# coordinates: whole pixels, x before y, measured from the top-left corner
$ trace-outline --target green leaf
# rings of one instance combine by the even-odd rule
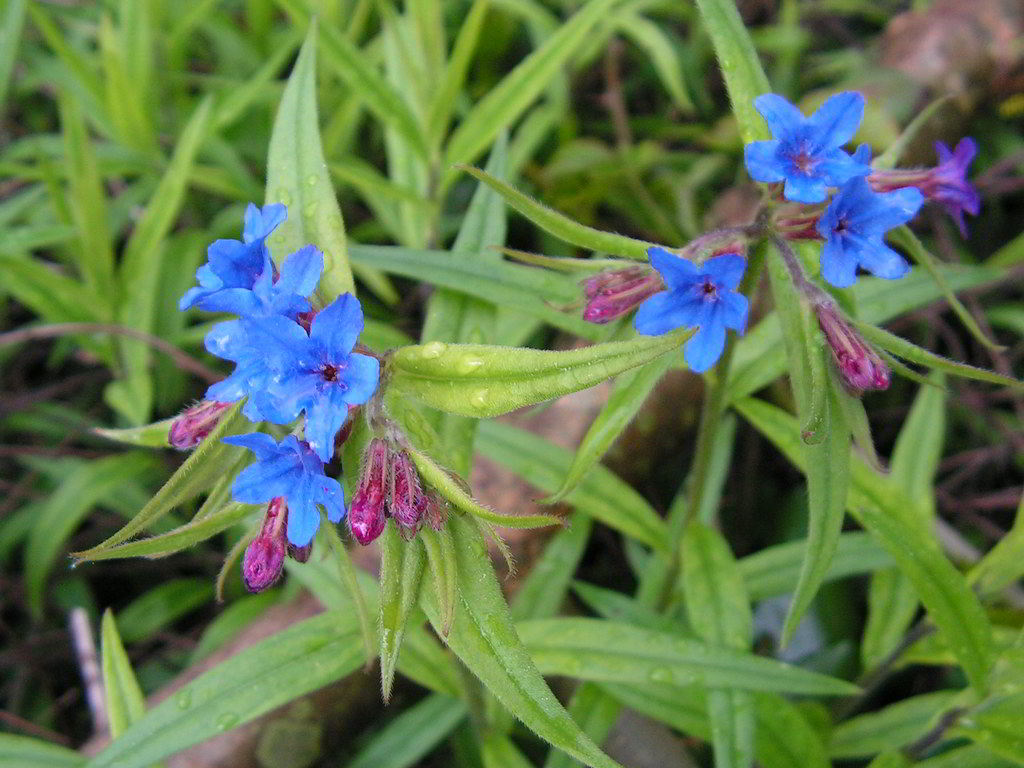
[[[716,56],[725,81],[733,112],[736,118],[743,143],[770,138],[767,128],[753,107],[753,100],[759,95],[770,92],[771,88],[759,60],[752,41],[733,0],[697,0],[697,6],[701,14],[704,26],[713,44]]]
[[[617,20],[617,28],[642,49],[677,109],[690,115],[696,110],[687,91],[683,76],[684,67],[675,45],[660,25],[635,13],[621,13]]]
[[[684,603],[690,625],[710,645],[743,650],[749,649],[753,636],[753,616],[741,574],[727,541],[719,533],[694,519],[687,525],[682,537],[680,555],[681,562],[680,583],[685,598]],[[754,701],[748,692],[731,689],[719,689],[708,692],[708,708],[716,766],[723,768],[750,766],[753,762],[755,720]]]
[[[101,659],[105,697],[112,738],[118,738],[128,726],[141,719],[145,710],[144,698],[119,635],[113,614],[108,608],[103,615],[101,625]]]
[[[791,592],[795,587],[806,545],[803,540],[769,547],[739,560],[738,565],[743,575],[747,591],[754,601]],[[870,572],[891,566],[893,562],[891,556],[866,533],[858,532],[848,532],[840,535],[836,551],[825,577],[825,581],[836,580],[847,576]]]
[[[172,696],[155,706],[87,764],[88,768],[148,768],[155,762],[238,726],[338,679],[355,670],[364,661],[357,620],[354,615],[338,615],[332,612],[300,622],[244,650],[185,685]]]
[[[819,736],[797,707],[782,697],[770,694],[755,694],[756,739],[755,747],[758,763],[765,768],[829,768],[830,764]],[[637,686],[612,684],[601,686],[627,706],[690,735],[706,740],[711,736],[707,715],[707,693],[698,687],[682,688],[660,684]]]
[[[576,688],[568,705],[569,713],[587,735],[597,743],[603,743],[618,719],[621,711],[621,706],[618,701],[609,695],[598,685],[591,683],[583,683]],[[565,753],[552,749],[548,754],[543,768],[579,768],[579,764]]]
[[[859,689],[850,683],[752,654],[713,646],[663,633],[609,621],[589,618],[551,618],[520,622],[517,627],[521,638],[537,666],[544,674],[569,676],[592,681],[636,683],[662,682],[680,686],[695,685],[828,696],[852,694]]]
[[[439,410],[479,418],[488,418],[584,389],[632,368],[642,365],[678,347],[694,332],[690,329],[653,337],[641,337],[629,341],[600,344],[580,349],[559,351],[436,342],[398,349],[390,361],[391,385],[397,392],[411,396]]]
[[[581,600],[597,615],[610,620],[683,637],[692,637],[692,631],[680,618],[665,615],[656,611],[638,598],[631,597],[615,590],[602,588],[582,581],[574,581],[573,589]]]
[[[610,253],[629,258],[647,260],[647,249],[656,244],[613,233],[601,231],[581,224],[520,192],[510,185],[477,168],[460,166],[460,168],[497,191],[511,207],[522,214],[537,226],[565,242],[593,251]]]
[[[631,487],[605,467],[597,465],[583,480],[579,486],[566,497],[566,502],[572,505],[580,512],[658,550],[667,551],[669,537],[664,522],[643,498]],[[477,449],[484,455],[518,474],[531,484],[549,493],[558,487],[571,462],[571,453],[533,434],[499,422],[485,421],[478,426]]]
[[[991,383],[1009,387],[1019,391],[1024,389],[1024,382],[990,371],[954,361],[948,359],[924,349],[881,328],[862,323],[857,323],[857,328],[868,341],[907,361],[963,378]]]
[[[976,585],[983,595],[989,595],[999,591],[1020,578],[1024,573],[1024,494],[1017,508],[1012,527],[980,561],[970,572],[969,580]]]
[[[509,515],[496,512],[482,505],[473,498],[453,475],[438,465],[424,453],[410,448],[408,452],[425,484],[431,487],[458,510],[494,524],[512,528],[532,528],[560,524],[561,520],[555,516],[542,514],[534,515]]]
[[[782,328],[792,387],[803,437],[804,466],[808,489],[808,531],[807,546],[800,574],[782,631],[782,644],[788,643],[822,583],[836,548],[843,523],[848,484],[851,447],[850,434],[835,396],[825,374],[824,352],[820,334],[807,301],[798,294],[781,253],[776,249],[768,254],[768,269],[774,303]],[[817,432],[813,442],[806,439],[808,428]]]
[[[406,709],[376,733],[345,766],[345,768],[410,768],[419,764],[467,715],[466,705],[462,701],[438,694],[432,694]]]
[[[275,118],[268,151],[266,203],[282,203],[288,206],[288,218],[268,240],[278,265],[289,254],[308,244],[313,244],[324,253],[325,266],[317,293],[326,305],[343,293],[354,293],[354,283],[349,265],[345,227],[330,179],[323,153],[319,129],[316,95],[316,45],[317,25],[313,22],[290,75]]]
[[[165,533],[109,546],[99,545],[94,549],[71,554],[80,562],[140,557],[155,558],[167,556],[189,548],[218,534],[243,521],[261,507],[231,502],[220,505],[217,510],[205,515],[197,514],[194,519]],[[228,489],[234,473],[225,477]]]
[[[339,580],[346,588],[359,623],[367,663],[372,662],[376,644],[369,611],[360,588],[357,571],[335,525],[328,520],[325,511],[322,516],[320,529],[328,539],[336,561]]]
[[[381,122],[399,132],[414,150],[423,157],[428,155],[422,127],[402,96],[372,65],[366,52],[360,49],[330,23],[319,25],[319,36],[325,61],[352,91]],[[301,19],[300,28],[308,17],[295,0],[274,0],[278,5],[292,16]],[[310,21],[310,31],[307,36],[307,42],[311,47],[317,31],[317,23]]]
[[[24,572],[26,595],[29,608],[37,618],[42,615],[46,579],[57,557],[68,538],[95,505],[124,486],[127,478],[145,478],[154,475],[159,465],[153,457],[137,453],[127,453],[100,458],[78,466],[67,475],[47,500],[33,526],[24,550]]]
[[[606,19],[619,0],[594,0],[587,4],[515,67],[474,106],[451,136],[445,151],[444,167],[472,161],[490,144],[500,131],[513,123],[540,94],[559,73],[564,64],[588,42],[588,35],[598,23]]]
[[[350,250],[354,263],[373,266],[380,269],[478,298],[499,306],[523,312],[586,339],[595,340],[607,337],[607,329],[584,321],[578,316],[555,308],[579,300],[581,293],[578,285],[573,281],[550,272],[505,262],[477,261],[477,253],[459,254],[446,251],[430,251],[384,246],[353,245]]]
[[[828,745],[830,756],[835,759],[852,759],[870,756],[882,751],[906,746],[925,735],[952,704],[958,692],[954,691],[938,691],[901,700],[878,711],[860,715],[837,725],[833,730]]]
[[[211,113],[211,100],[208,96],[198,106],[181,134],[169,164],[125,246],[119,271],[121,293],[125,297],[118,314],[121,323],[145,332],[153,332],[163,293],[159,290],[167,236],[180,211],[198,150],[206,135]],[[119,336],[118,342],[125,370],[125,378],[109,385],[106,396],[109,403],[134,424],[142,424],[148,420],[152,404],[152,380],[148,368],[152,354],[149,346],[137,340]]]
[[[506,603],[496,579],[483,539],[472,522],[454,516],[448,521],[454,537],[459,579],[459,602],[447,640],[449,647],[503,705],[541,738],[593,768],[618,768],[618,764],[609,758],[583,733],[548,688],[516,633]],[[423,605],[434,627],[441,631],[441,617],[432,587],[425,582]]]
[[[169,625],[181,617],[210,601],[213,596],[213,586],[207,578],[175,578],[151,589],[134,600],[117,615],[117,623],[121,638],[126,642],[136,642],[150,638],[156,631]]]
[[[979,745],[972,745],[951,749],[931,758],[914,764],[915,768],[1009,768],[1015,764],[1002,759]]]
[[[854,457],[851,492],[847,500],[848,509],[890,554],[897,565],[909,578],[935,624],[944,635],[972,684],[978,690],[984,689],[988,669],[992,661],[992,628],[982,606],[961,575],[943,554],[937,541],[911,512],[912,505],[902,490]],[[737,409],[778,447],[791,463],[804,470],[805,459],[800,447],[796,422],[789,414],[760,400],[746,399],[736,404]]]
[[[455,553],[455,546],[449,525],[444,525],[439,532],[428,528],[421,529],[420,535],[426,552],[431,573],[434,597],[438,605],[440,621],[440,630],[443,637],[447,637],[451,627],[458,601],[458,565]]]
[[[224,470],[233,464],[243,454],[240,450],[221,442],[221,438],[234,433],[234,428],[245,420],[241,415],[242,400],[223,414],[218,424],[141,510],[124,527],[95,547],[74,554],[76,558],[83,561],[97,558],[105,551],[126,541],[144,530],[167,514],[174,506],[212,487],[224,475]]]
[[[545,499],[545,503],[554,503],[563,499],[576,487],[587,473],[603,456],[634,418],[657,383],[677,359],[676,355],[666,354],[643,366],[617,378],[612,393],[580,442],[566,476],[557,491]]]
[[[168,434],[170,429],[177,417],[167,419],[138,427],[117,429],[99,428],[92,429],[92,433],[100,437],[117,442],[142,447],[168,447]]]
[[[62,746],[34,738],[6,733],[0,733],[0,768],[78,768],[85,765],[86,758],[78,753]]]
[[[453,46],[440,83],[430,103],[426,120],[428,141],[432,147],[440,143],[448,127],[455,104],[464,84],[467,72],[480,38],[486,13],[490,5],[490,0],[474,0],[469,10],[464,16]]]
[[[20,43],[24,24],[26,8],[28,4],[27,0],[8,0],[0,24],[0,108],[4,105]]]
[[[426,558],[422,545],[417,538],[407,544],[402,542],[396,526],[389,521],[379,543],[381,555],[380,577],[379,646],[382,694],[385,702],[389,700],[406,625],[409,621],[411,612],[418,602]]]
[[[481,757],[484,768],[533,768],[532,764],[522,753],[512,740],[504,734],[493,729],[485,732],[482,736],[480,745]]]
[[[924,246],[908,226],[902,225],[893,231],[891,235],[894,242],[907,250],[915,261],[922,266],[935,281],[951,308],[971,335],[981,344],[991,350],[1003,350],[1002,346],[988,338],[973,316],[955,295],[952,289],[945,280],[942,273],[938,268],[938,261]]]
[[[868,612],[861,641],[860,653],[862,666],[866,669],[872,669],[882,664],[899,645],[915,616],[919,605],[916,591],[904,573],[896,568],[883,568],[872,573],[867,599]]]
[[[1024,765],[1024,693],[1015,693],[1009,695],[998,697],[980,705],[961,717],[953,731],[953,735],[965,736],[989,751],[1018,765]]]

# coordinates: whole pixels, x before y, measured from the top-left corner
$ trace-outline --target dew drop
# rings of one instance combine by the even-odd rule
[[[313,187],[317,184],[318,178],[315,174],[311,174],[307,177],[306,182],[308,186]]]
[[[489,404],[490,396],[490,391],[485,388],[478,390],[471,395],[470,400],[473,405],[478,408],[484,408]]]
[[[239,722],[239,718],[237,714],[231,712],[227,712],[218,716],[215,722],[216,728],[221,732],[229,730]]]
[[[663,667],[658,667],[651,670],[649,674],[649,679],[653,682],[671,682],[675,678],[672,672],[669,668]]]
[[[278,189],[277,194],[278,201],[286,206],[291,204],[291,196],[290,192],[287,188],[281,187],[283,188]]]
[[[463,374],[470,374],[482,365],[484,361],[482,359],[473,357],[464,357],[456,363],[456,369]]]
[[[175,703],[178,708],[182,710],[186,710],[192,705],[192,695],[190,690],[186,688],[178,692],[178,693],[175,697]]]
[[[422,347],[421,354],[423,358],[430,359],[435,359],[441,356],[447,346],[445,343],[438,341],[434,341],[428,343]]]

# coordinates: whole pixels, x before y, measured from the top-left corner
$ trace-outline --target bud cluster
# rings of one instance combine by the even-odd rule
[[[182,412],[173,422],[168,434],[168,441],[171,446],[180,450],[190,450],[194,448],[214,430],[224,412],[231,407],[233,403],[221,402],[210,400],[204,400]]]
[[[828,299],[815,302],[815,309],[819,324],[826,338],[845,386],[853,395],[858,396],[868,390],[886,390],[890,383],[890,371],[879,355],[844,318],[834,302]]]
[[[414,536],[424,521],[436,530],[442,526],[446,518],[445,504],[432,492],[423,487],[417,470],[407,451],[398,445],[397,441],[379,437],[372,440],[365,455],[358,487],[353,497],[347,519],[352,536],[361,544],[368,545],[384,531],[388,516],[393,518],[402,536],[407,539]]]

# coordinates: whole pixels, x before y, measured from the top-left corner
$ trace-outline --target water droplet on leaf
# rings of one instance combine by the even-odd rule
[[[422,347],[421,354],[423,358],[430,359],[435,359],[441,356],[447,346],[444,342],[434,341],[428,343]]]

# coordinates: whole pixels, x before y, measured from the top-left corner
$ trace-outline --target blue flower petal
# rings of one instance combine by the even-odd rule
[[[924,195],[916,187],[908,187],[885,193],[875,193],[880,203],[874,211],[869,231],[881,234],[891,229],[909,222],[918,212],[924,201]]]
[[[780,95],[770,93],[761,95],[754,99],[754,106],[764,119],[774,138],[782,138],[795,133],[805,121],[803,114],[793,105]]]
[[[721,355],[724,348],[726,334],[725,326],[719,323],[711,323],[700,328],[684,345],[684,358],[689,368],[696,373],[702,373],[711,368]]]
[[[249,433],[239,435],[229,436],[222,439],[225,443],[245,448],[256,454],[257,458],[263,460],[276,456],[279,452],[279,447],[277,442],[269,435],[262,433]]]
[[[328,358],[333,359],[343,358],[351,352],[363,327],[363,315],[359,301],[351,293],[344,293],[331,304],[316,315],[311,324],[310,337],[323,343],[327,351]]]
[[[344,494],[339,482],[333,478],[324,476],[320,478],[321,482],[314,488],[314,500],[323,506],[327,512],[328,520],[333,523],[337,523],[341,521],[347,512],[344,502]]]
[[[868,163],[860,162],[855,158],[851,158],[846,152],[836,149],[820,160],[817,168],[819,176],[830,186],[842,186],[852,179],[870,174],[871,168]]]
[[[312,245],[307,245],[286,257],[281,267],[279,279],[276,285],[277,290],[282,293],[294,294],[304,297],[309,297],[317,285],[324,267],[324,254]]]
[[[236,240],[220,239],[211,244],[206,251],[211,270],[221,279],[224,288],[251,288],[263,270],[265,262],[265,255],[261,244],[248,245]]]
[[[789,201],[807,203],[809,204],[823,202],[827,195],[827,184],[819,178],[803,175],[788,175],[785,181],[784,192],[785,199]]]
[[[371,356],[358,353],[354,353],[349,356],[347,365],[340,375],[340,380],[345,384],[344,402],[350,405],[359,405],[365,403],[373,394],[378,387],[380,365],[379,360]]]
[[[306,411],[305,428],[305,436],[310,446],[322,462],[330,461],[334,452],[336,435],[346,421],[348,414],[348,406],[345,400],[345,390],[341,387],[336,385],[328,387],[324,394],[309,406]]]
[[[251,290],[240,288],[229,288],[212,293],[196,303],[205,311],[231,313],[241,316],[253,315],[258,312],[261,306],[256,294]]]
[[[278,203],[266,205],[261,209],[250,202],[245,212],[243,226],[243,238],[246,243],[252,243],[258,240],[263,240],[271,234],[275,228],[287,219],[287,209],[285,205]]]
[[[670,289],[678,289],[690,287],[697,279],[699,271],[695,264],[688,260],[661,247],[653,246],[646,250],[652,267],[659,272],[665,285]]]
[[[859,265],[877,277],[888,279],[899,279],[906,275],[909,270],[909,265],[902,256],[884,244],[880,239],[876,240],[863,239],[859,244],[858,255]]]
[[[722,321],[726,327],[734,329],[742,335],[745,330],[748,316],[749,302],[745,295],[733,292],[724,295],[721,299],[723,307],[722,312]]]
[[[306,331],[297,323],[284,317],[277,316],[273,317],[252,318],[245,321],[245,326],[252,342],[254,354],[262,356],[271,367],[280,368],[296,358],[303,359],[309,356],[311,347]]]
[[[778,157],[779,141],[773,140],[771,141],[756,141],[747,144],[744,149],[744,160],[749,175],[754,181],[770,183],[783,181],[786,176],[785,166]]]
[[[827,99],[807,121],[813,132],[815,144],[821,149],[841,147],[850,141],[856,132],[863,118],[865,99],[859,92],[848,91],[836,94]]]
[[[738,254],[728,253],[710,258],[701,265],[701,273],[711,276],[718,288],[735,291],[741,281],[746,265],[746,259]]]
[[[320,518],[314,499],[310,480],[298,484],[288,496],[289,513],[286,534],[290,543],[297,547],[304,547],[311,542],[319,526]]]
[[[243,356],[247,337],[243,323],[239,320],[231,320],[215,324],[204,338],[204,344],[207,351],[217,357],[237,362],[242,354]]]
[[[639,334],[652,336],[661,335],[678,328],[696,325],[699,321],[705,304],[694,296],[685,296],[680,292],[663,291],[652,296],[641,304],[634,318],[634,326]]]
[[[857,259],[854,254],[848,253],[841,240],[837,238],[829,238],[824,245],[821,257],[821,273],[823,278],[833,286],[843,288],[853,285],[856,280]]]

